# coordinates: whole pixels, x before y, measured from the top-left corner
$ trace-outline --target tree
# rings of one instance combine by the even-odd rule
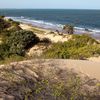
[[[73,34],[74,30],[74,27],[70,25],[64,25],[63,30],[63,32],[69,34]]]

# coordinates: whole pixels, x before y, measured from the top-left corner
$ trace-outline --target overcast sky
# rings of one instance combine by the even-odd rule
[[[50,8],[54,9],[52,8],[57,9],[55,8],[64,9],[100,9],[100,0],[0,0],[0,8],[20,8],[18,9],[23,8],[37,8],[35,9],[40,8],[44,9],[46,8]]]

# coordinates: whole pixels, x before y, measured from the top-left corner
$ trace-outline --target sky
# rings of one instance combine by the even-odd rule
[[[13,8],[24,9],[22,8],[28,9],[26,8],[35,9],[42,9],[40,8],[45,9],[100,9],[100,0],[0,0],[0,8]]]

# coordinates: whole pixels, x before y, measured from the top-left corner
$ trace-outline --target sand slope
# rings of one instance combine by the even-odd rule
[[[63,64],[62,68],[67,68],[72,69],[79,72],[83,73],[90,77],[95,78],[99,80],[100,80],[100,62],[91,61],[77,60],[61,60],[61,61]]]

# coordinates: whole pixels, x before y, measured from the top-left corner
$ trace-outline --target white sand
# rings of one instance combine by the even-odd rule
[[[40,33],[37,32],[37,33],[35,33],[40,39],[47,38],[50,39],[52,42],[56,43],[56,42],[64,42],[69,40],[71,38],[71,35],[65,34],[64,35],[60,35],[55,32],[54,33],[50,33],[51,32],[51,30],[43,29],[42,28],[33,27],[31,25],[27,25],[27,24],[20,24],[20,27],[25,30],[31,30],[31,31],[35,31],[33,29],[38,30],[38,31],[42,31],[43,33],[40,34]],[[32,29],[32,28],[34,28]]]

